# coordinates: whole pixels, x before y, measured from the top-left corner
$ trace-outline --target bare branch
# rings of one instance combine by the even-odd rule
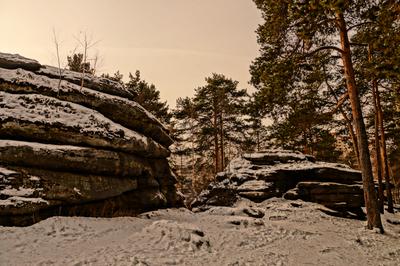
[[[56,50],[57,59],[58,63],[59,77],[58,89],[60,90],[60,89],[62,78],[61,62],[59,52],[59,43],[56,34],[54,27],[53,29],[53,34],[54,42]]]

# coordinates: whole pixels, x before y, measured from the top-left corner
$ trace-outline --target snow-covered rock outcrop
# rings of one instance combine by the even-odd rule
[[[132,95],[119,83],[106,79],[62,69],[61,76],[58,68],[43,66],[35,60],[25,58],[19,55],[0,53],[0,225],[28,225],[50,216],[61,215],[111,216],[129,214],[136,214],[146,210],[175,205],[181,202],[175,188],[176,180],[168,165],[169,147],[172,141],[165,126],[141,106],[132,100]]]
[[[281,150],[268,150],[268,151],[249,154],[245,154],[231,161],[225,170],[216,176],[216,181],[209,185],[192,204],[192,208],[206,209],[210,206],[231,206],[241,197],[258,202],[274,197],[282,197],[293,200],[299,199],[319,203],[335,210],[355,212],[357,215],[362,213],[363,199],[362,181],[361,172],[350,168],[345,165],[315,161],[313,157],[297,152]]]

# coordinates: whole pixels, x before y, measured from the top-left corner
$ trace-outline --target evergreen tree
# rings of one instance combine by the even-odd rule
[[[391,95],[397,94],[395,89],[400,83],[400,49],[398,44],[400,40],[400,27],[399,23],[400,17],[400,4],[395,1],[376,1],[365,13],[365,23],[361,25],[352,39],[352,43],[357,43],[357,48],[354,53],[356,60],[355,67],[369,85],[369,94],[372,95],[373,114],[370,116],[375,122],[369,124],[374,128],[375,144],[375,161],[376,170],[379,186],[379,195],[381,212],[383,212],[383,204],[384,198],[383,191],[382,176],[384,176],[386,185],[386,191],[388,202],[388,211],[393,213],[393,204],[390,181],[391,182],[387,150],[387,134],[390,130],[388,126],[392,120],[387,119],[384,114],[388,114],[383,108],[393,106],[395,102]],[[399,146],[399,139],[395,138],[392,146]],[[388,112],[396,116],[396,112]],[[384,95],[384,101],[381,100]]]
[[[68,69],[72,71],[76,71],[76,72],[93,74],[94,73],[94,69],[91,67],[90,62],[84,62],[84,55],[80,53],[76,54],[71,55],[73,56],[67,56],[68,65]]]
[[[121,84],[129,91],[131,95],[129,99],[134,101],[138,103],[151,113],[162,122],[169,125],[172,115],[170,112],[166,100],[165,102],[161,101],[160,97],[160,93],[154,85],[147,82],[140,77],[140,71],[137,70],[134,77],[130,72],[129,75],[129,82],[124,83],[123,79],[123,75],[118,71],[111,75],[107,73],[102,74],[101,77],[107,78],[111,80],[115,81]]]
[[[353,30],[357,30],[357,26],[366,22],[365,14],[373,7],[373,1],[315,1],[311,0],[297,1],[290,1],[254,0],[258,8],[262,11],[265,22],[257,30],[261,56],[254,61],[251,68],[251,72],[253,77],[252,81],[258,88],[268,91],[266,98],[273,101],[285,102],[287,97],[292,97],[293,92],[298,85],[303,86],[304,78],[308,75],[301,75],[305,67],[310,64],[321,65],[324,60],[319,63],[318,57],[336,59],[335,66],[339,61],[343,67],[342,77],[345,81],[352,112],[352,118],[357,140],[360,165],[362,174],[369,229],[376,227],[383,231],[374,188],[368,141],[360,99],[360,89],[357,83],[354,67],[349,34],[351,35]],[[333,65],[326,65],[326,69],[330,70]]]
[[[193,101],[197,115],[197,119],[200,130],[196,140],[198,149],[204,153],[209,153],[214,160],[214,165],[215,173],[222,172],[226,165],[226,153],[228,145],[233,144],[239,144],[243,137],[243,121],[241,115],[243,111],[245,98],[247,94],[246,90],[237,88],[238,82],[228,78],[221,74],[214,74],[206,79],[206,85],[196,89],[195,95]]]
[[[176,143],[174,145],[172,151],[181,176],[185,176],[182,179],[190,180],[194,193],[198,193],[203,189],[214,179],[215,173],[222,171],[232,157],[236,155],[238,150],[242,149],[246,138],[246,128],[243,113],[247,96],[246,90],[237,89],[238,82],[219,74],[214,74],[206,79],[206,84],[196,89],[194,97],[178,98],[176,108],[173,112],[174,116],[173,120]]]
[[[162,102],[160,99],[160,92],[156,88],[154,84],[150,84],[140,78],[140,71],[136,70],[134,77],[130,72],[129,75],[129,81],[125,85],[128,90],[132,94],[133,100],[137,102],[154,115],[164,123],[169,123],[172,116],[168,108],[167,102]]]
[[[111,76],[111,75],[107,73],[103,73],[101,76],[101,77],[109,79],[117,82],[121,84],[124,84],[123,79],[123,74],[120,73],[119,70],[116,72]]]

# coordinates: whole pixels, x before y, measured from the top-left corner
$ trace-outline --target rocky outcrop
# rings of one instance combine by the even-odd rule
[[[149,210],[164,207],[181,205],[181,198],[175,187],[176,179],[169,166],[167,159],[170,153],[169,148],[172,142],[167,129],[155,117],[134,101],[129,93],[121,84],[108,80],[70,71],[62,70],[61,75],[57,68],[41,65],[36,61],[17,55],[0,53],[0,225],[28,225],[54,215],[76,215],[112,217],[118,215],[134,215]]]
[[[13,54],[1,53],[0,51],[0,66],[3,68],[12,69],[23,68],[23,69],[35,71],[40,69],[41,68],[41,64],[37,61],[33,59],[26,58],[17,54]]]
[[[107,90],[98,90],[102,83],[96,83],[95,90],[79,86],[64,80],[56,79],[43,76],[21,69],[0,69],[0,91],[16,94],[39,94],[59,99],[59,100],[77,104],[94,110],[109,118],[127,128],[138,132],[148,136],[161,144],[168,146],[172,144],[172,140],[169,136],[165,127],[152,115],[137,103],[121,97],[107,94]],[[80,74],[74,72],[77,80]]]
[[[216,177],[216,182],[211,183],[207,189],[201,193],[197,199],[192,203],[192,208],[206,209],[210,206],[230,206],[242,197],[258,202],[274,197],[282,197],[292,200],[299,199],[319,203],[331,209],[360,213],[361,208],[364,204],[363,199],[362,180],[360,171],[354,170],[342,164],[316,162],[313,157],[297,152],[281,150],[271,150],[263,152],[244,155],[231,161],[223,173],[219,173]]]

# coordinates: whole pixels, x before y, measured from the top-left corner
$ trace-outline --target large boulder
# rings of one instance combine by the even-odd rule
[[[172,144],[172,140],[168,134],[166,128],[151,114],[138,104],[125,98],[111,95],[74,84],[63,80],[50,78],[46,76],[38,75],[32,72],[21,69],[12,70],[0,68],[0,91],[4,91],[9,93],[28,94],[40,94],[56,98],[65,101],[78,104],[96,110],[106,117],[130,129],[144,134],[149,136],[156,141],[163,145],[168,146]]]
[[[311,156],[296,152],[284,150],[267,150],[267,151],[244,155],[232,160],[223,172],[217,174],[216,181],[210,184],[192,203],[192,207],[206,209],[211,206],[225,206],[234,204],[237,199],[244,198],[257,202],[273,197],[283,197],[287,199],[301,199],[307,201],[316,202],[331,208],[339,208],[343,210],[360,210],[364,203],[363,196],[361,172],[350,168],[346,165],[322,162],[318,162]],[[217,191],[225,191],[229,197],[216,197]]]
[[[42,76],[46,76],[54,79],[66,81],[70,84],[78,85],[84,88],[89,88],[101,92],[103,92],[109,95],[113,95],[132,100],[133,96],[123,85],[115,81],[102,77],[97,77],[93,75],[86,73],[81,73],[65,69],[60,69],[56,67],[50,66],[42,66],[34,72]],[[21,67],[25,70],[26,68]]]
[[[26,58],[18,54],[14,54],[2,53],[0,51],[0,66],[1,68],[14,69],[21,68],[33,71],[39,70],[41,68],[41,64],[37,61],[33,59]]]
[[[128,153],[139,154],[149,157],[165,157],[169,155],[169,151],[164,147],[153,140],[141,134],[126,128],[105,117],[94,110],[76,104],[37,94],[12,94],[0,91],[0,138],[20,138],[34,141],[52,143],[60,143],[74,145],[85,145],[93,147],[120,150]]]
[[[355,184],[353,185],[336,183],[324,182],[299,182],[295,188],[289,191],[284,194],[284,198],[293,200],[300,199],[307,201],[316,202],[331,208],[355,208],[363,206],[364,202],[364,198],[363,189],[361,184]]]
[[[0,160],[2,164],[20,166],[25,166],[35,168],[60,171],[83,173],[90,173],[99,175],[120,176],[124,177],[129,176],[140,176],[145,175],[154,176],[150,161],[131,154],[93,148],[67,145],[62,145],[46,144],[34,142],[7,140],[0,140]]]
[[[62,70],[60,75],[59,69],[41,65],[36,61],[19,56],[0,53],[0,225],[12,225],[25,226],[54,215],[78,215],[111,217],[121,215],[135,215],[145,211],[166,207],[181,206],[183,199],[175,187],[177,181],[169,166],[167,158],[170,154],[169,147],[172,141],[165,126],[139,104],[131,100],[132,96],[121,84],[105,79],[70,71]]]

